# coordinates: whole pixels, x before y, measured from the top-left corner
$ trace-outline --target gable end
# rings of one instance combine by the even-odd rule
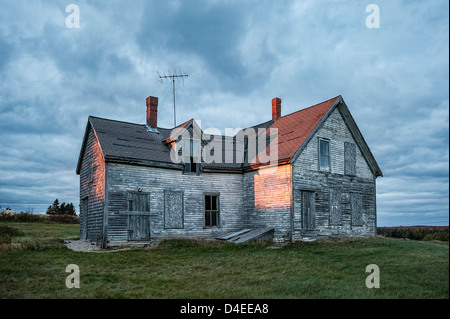
[[[296,152],[291,159],[291,164],[298,158],[305,148],[310,141],[320,128],[322,128],[324,124],[336,108],[337,108],[349,130],[356,144],[360,150],[368,165],[370,169],[375,177],[383,176],[382,172],[361,133],[342,97],[341,95],[336,101],[311,132],[305,141],[301,146]]]

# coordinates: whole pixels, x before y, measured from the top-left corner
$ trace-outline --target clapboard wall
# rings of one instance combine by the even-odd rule
[[[129,215],[134,213],[128,211],[128,202],[129,194],[138,192],[149,194],[149,212],[145,213],[148,217],[150,225],[150,241],[157,241],[164,238],[212,238],[243,228],[243,211],[242,174],[220,173],[204,173],[196,174],[184,173],[180,170],[112,163],[106,163],[107,187],[107,235],[108,245],[115,246],[128,243],[128,229]],[[205,227],[205,195],[218,195],[220,220],[218,227]],[[167,205],[167,196],[174,196],[176,204],[181,202],[182,208],[181,223],[179,216],[174,217]]]
[[[314,135],[293,164],[292,172],[293,178],[293,240],[298,240],[304,237],[327,236],[374,235],[376,231],[376,207],[375,178],[360,150],[356,147],[355,160],[356,158],[355,172],[351,172],[346,165],[345,157],[346,145],[357,145],[346,124],[338,108],[337,107]],[[302,226],[302,191],[314,192],[315,210],[315,231],[305,231]],[[330,164],[329,172],[319,170],[319,154],[318,145],[320,137],[329,140]],[[360,213],[360,222],[356,223],[355,218]]]
[[[103,227],[105,192],[105,164],[99,143],[96,137],[94,130],[90,129],[88,135],[87,142],[84,151],[81,164],[80,177],[80,238],[89,240],[100,244],[103,238]]]
[[[246,228],[274,228],[274,242],[284,242],[289,240],[289,236],[291,221],[291,165],[276,166],[278,167],[263,168],[253,171],[244,173],[243,179],[244,207],[245,216],[244,220]]]

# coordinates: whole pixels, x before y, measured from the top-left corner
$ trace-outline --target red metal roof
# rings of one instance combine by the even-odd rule
[[[281,117],[277,118],[270,127],[278,129],[278,160],[290,160],[294,155],[320,121],[340,97],[338,96],[318,104]]]

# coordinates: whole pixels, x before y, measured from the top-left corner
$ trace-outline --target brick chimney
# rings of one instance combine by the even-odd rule
[[[281,99],[277,97],[272,99],[272,119],[275,120],[281,116]]]
[[[158,99],[157,97],[149,96],[146,100],[147,110],[146,123],[152,128],[156,129],[157,127],[157,115]]]

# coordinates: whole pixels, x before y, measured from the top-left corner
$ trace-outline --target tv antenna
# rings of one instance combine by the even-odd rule
[[[166,75],[165,72],[162,76],[157,70],[158,75],[160,78],[161,79],[167,79],[171,78],[172,79],[173,91],[173,99],[174,117],[174,127],[176,127],[176,107],[175,88],[175,79],[177,78],[181,78],[188,77],[188,75],[186,74],[182,74],[180,70],[180,74],[177,74],[176,70],[175,73]]]

